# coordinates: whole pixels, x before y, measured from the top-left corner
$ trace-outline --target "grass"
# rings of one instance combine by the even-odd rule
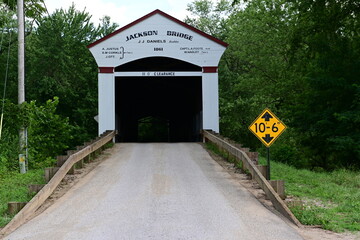
[[[290,207],[291,210],[301,223],[305,225],[320,225],[325,229],[337,232],[352,231],[360,231],[360,172],[341,169],[331,172],[316,172],[304,169],[300,169],[281,163],[275,161],[271,161],[271,180],[285,180],[286,195],[305,202],[303,206],[298,206]],[[225,152],[220,150],[213,144],[209,143],[205,146],[216,154],[226,159],[230,159]],[[266,158],[260,157],[259,161],[261,165],[266,165]]]
[[[45,184],[44,175],[44,169],[30,170],[25,174],[21,174],[17,172],[12,171],[8,171],[0,169],[0,228],[5,226],[9,222],[10,222],[13,216],[9,215],[7,212],[7,206],[8,202],[27,202],[31,200],[34,195],[30,195],[28,191],[28,185],[33,184]],[[110,142],[105,145],[105,148],[110,148],[114,146],[114,143]]]
[[[28,184],[44,184],[44,169],[40,170],[35,170],[29,171],[25,174],[21,174],[17,172],[9,172],[1,171],[0,174],[0,227],[4,227],[12,218],[7,212],[7,203],[12,201],[21,202],[25,202],[30,201],[33,196],[28,194]]]
[[[297,169],[288,165],[272,161],[271,164],[271,179],[280,179],[285,180],[286,195],[294,197],[303,201],[304,207],[290,207],[295,215],[303,224],[310,225],[320,225],[325,229],[337,232],[350,231],[360,231],[360,173],[352,171],[341,169],[331,172],[315,172],[303,169]],[[266,161],[262,158],[261,162]]]

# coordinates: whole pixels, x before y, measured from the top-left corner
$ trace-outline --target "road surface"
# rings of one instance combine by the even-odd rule
[[[86,176],[53,205],[41,214],[19,228],[4,239],[15,240],[19,239],[34,240],[62,239],[66,240],[139,239],[201,239],[282,240],[293,240],[302,239],[293,228],[258,202],[250,193],[234,180],[222,167],[217,164],[199,144],[193,143],[146,143],[142,144],[128,143],[115,144],[112,155]]]

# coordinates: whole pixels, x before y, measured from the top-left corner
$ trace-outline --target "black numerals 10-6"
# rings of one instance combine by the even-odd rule
[[[271,128],[269,127],[265,127],[267,126],[263,123],[257,124],[259,123],[255,123],[255,129],[256,133],[259,132],[263,133],[264,131],[265,133],[266,128]],[[278,132],[279,129],[278,128],[276,125],[276,123],[274,123],[271,129],[273,133],[274,132]]]

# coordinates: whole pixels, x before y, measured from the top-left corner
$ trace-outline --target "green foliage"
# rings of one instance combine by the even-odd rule
[[[3,127],[0,147],[0,171],[13,170],[18,168],[18,163],[19,143],[19,139],[18,134],[13,134],[10,129],[4,128]]]
[[[359,167],[360,138],[359,117],[360,110],[359,89],[360,64],[359,59],[360,44],[359,31],[360,24],[357,20],[360,16],[360,9],[357,1],[349,1],[343,2],[329,0],[313,2],[292,1],[299,12],[298,18],[299,24],[293,28],[293,32],[291,37],[292,45],[291,53],[295,54],[300,51],[304,52],[303,61],[309,63],[300,67],[304,73],[308,90],[299,94],[299,100],[297,104],[289,107],[293,113],[293,127],[304,133],[300,135],[301,143],[309,147],[309,154],[313,160],[314,164],[328,169],[332,169],[339,165],[348,167],[353,166]]]
[[[107,36],[109,34],[114,32],[119,26],[119,25],[115,23],[111,23],[111,18],[109,16],[105,16],[99,20],[101,20],[101,25],[99,25],[97,29],[98,31],[97,37],[100,38]]]
[[[4,226],[11,220],[11,216],[7,215],[7,203],[12,201],[23,202],[28,202],[33,196],[28,195],[28,184],[44,184],[43,169],[33,170],[26,173],[28,174],[22,174],[14,172],[2,171],[0,169],[0,200],[1,198],[0,205],[0,227]]]
[[[287,38],[289,30],[289,23],[292,19],[281,19],[285,15],[291,15],[283,1],[254,1],[248,4],[247,8],[238,11],[230,16],[229,23],[229,37],[225,40],[229,43],[229,47],[225,54],[223,59],[220,64],[220,97],[221,129],[223,134],[243,143],[255,149],[261,145],[258,141],[249,131],[248,127],[260,112],[266,107],[271,109],[281,116],[287,110],[281,107],[286,104],[293,102],[301,80],[294,75],[289,69],[288,63],[289,59],[287,52]]]
[[[236,5],[233,10],[220,15],[209,1],[195,1],[187,8],[191,13],[195,12],[197,17],[188,22],[205,31],[223,36],[229,46],[220,63],[219,73],[220,109],[220,127],[222,134],[256,150],[262,145],[250,132],[247,128],[251,123],[266,106],[277,114],[289,128],[284,143],[277,142],[273,145],[275,157],[280,161],[300,167],[330,170],[341,167],[360,168],[360,90],[359,86],[360,66],[360,20],[360,9],[357,0],[344,1],[327,0],[321,1],[284,0],[255,0],[253,1],[232,1]],[[225,20],[223,29],[226,33],[212,30],[218,26],[213,23],[220,20],[218,16]]]
[[[27,98],[43,102],[57,95],[61,100],[58,106],[58,114],[68,117],[72,125],[78,126],[77,132],[72,145],[77,145],[93,137],[97,134],[97,122],[93,119],[97,114],[97,64],[86,46],[99,38],[112,32],[117,26],[116,24],[111,24],[109,16],[102,19],[102,24],[97,27],[90,21],[91,17],[88,12],[76,10],[73,5],[67,10],[59,9],[51,15],[43,18],[39,21],[37,30],[28,38],[27,51]]]
[[[53,158],[57,155],[61,154],[65,150],[69,148],[75,128],[69,124],[68,118],[64,118],[56,113],[56,108],[59,103],[59,99],[55,97],[54,100],[48,100],[44,106],[37,106],[35,101],[31,101],[27,106],[28,116],[29,120],[28,124],[29,140],[29,155],[30,153],[29,165],[35,168],[47,166],[54,162]]]
[[[206,148],[218,155],[225,159],[229,156],[228,155],[225,151],[220,150],[216,145],[210,142],[209,142],[207,143],[206,144]]]
[[[73,134],[76,128],[69,124],[69,120],[60,116],[56,112],[56,108],[59,103],[58,97],[53,100],[48,100],[44,106],[38,106],[34,100],[29,103],[24,103],[20,106],[7,102],[5,106],[3,133],[2,135],[0,147],[0,160],[3,164],[1,168],[9,170],[14,170],[18,168],[19,141],[18,132],[21,126],[26,127],[28,132],[29,166],[30,169],[34,169],[48,166],[52,166],[54,162],[53,158],[62,153],[67,149],[71,143]]]
[[[360,186],[360,172],[341,169],[331,172],[316,172],[303,169],[299,170],[283,163],[272,162],[271,174],[273,179],[284,179],[286,182],[286,194],[303,200],[305,203],[305,207],[295,207],[291,209],[300,221],[304,224],[321,225],[326,229],[340,232],[348,230],[351,231],[360,231],[360,205],[358,200],[360,196],[359,188]]]
[[[30,168],[36,168],[53,164],[55,156],[62,153],[66,148],[72,148],[97,135],[97,123],[93,118],[97,113],[97,66],[91,54],[86,46],[90,43],[112,32],[118,25],[111,23],[110,18],[105,16],[100,25],[96,27],[90,22],[91,16],[84,11],[77,11],[73,6],[66,10],[61,9],[52,14],[45,17],[41,14],[43,10],[38,4],[42,4],[42,1],[25,1],[28,24],[26,36],[26,98],[30,101],[19,107],[13,103],[17,102],[17,56],[16,35],[16,20],[13,16],[16,5],[9,5],[10,1],[0,2],[0,27],[7,29],[2,34],[3,41],[0,47],[0,78],[5,80],[6,66],[8,66],[6,91],[4,111],[4,125],[0,142],[0,160],[2,169],[14,170],[18,168],[19,139],[18,132],[21,126],[28,126]],[[37,28],[31,28],[31,23],[36,17],[32,18],[31,11],[36,15]],[[0,86],[1,92],[5,89],[5,84],[1,79]],[[9,63],[7,58],[9,53]],[[60,101],[55,96],[60,97]]]
[[[41,0],[24,0],[24,8],[25,16],[29,18],[36,19],[46,12],[46,9],[43,1]],[[7,8],[15,13],[15,12],[17,8],[17,1],[13,0],[0,0],[0,8],[6,9]]]
[[[138,123],[138,141],[143,142],[147,142],[151,141],[156,142],[167,142],[169,139],[169,122],[165,119],[149,116],[151,117],[146,117],[139,120]]]
[[[188,4],[187,9],[191,14],[191,18],[188,15],[184,21],[188,24],[193,26],[209,34],[222,40],[226,38],[227,34],[227,16],[235,9],[231,7],[230,1],[226,0],[221,0],[214,4],[214,2],[210,0],[197,0],[192,3]]]

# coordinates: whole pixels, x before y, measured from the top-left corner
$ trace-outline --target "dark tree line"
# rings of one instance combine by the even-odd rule
[[[105,16],[97,27],[92,21],[88,12],[76,10],[74,6],[66,10],[60,9],[51,14],[47,13],[46,8],[42,1],[35,1],[25,1],[26,29],[26,55],[25,62],[26,76],[25,85],[27,103],[17,107],[17,29],[15,13],[16,7],[16,1],[8,1],[0,2],[0,26],[1,32],[0,69],[0,89],[2,94],[7,78],[4,112],[4,121],[2,138],[0,140],[0,162],[2,166],[11,169],[17,169],[18,139],[18,129],[21,124],[28,128],[30,161],[31,167],[51,164],[52,158],[66,150],[84,142],[97,135],[97,124],[93,117],[97,115],[97,66],[93,57],[88,49],[87,45],[114,31],[117,25],[110,22],[110,18]]]
[[[192,3],[188,9],[192,14],[186,21],[220,38],[230,44],[220,64],[221,130],[223,134],[235,139],[255,149],[261,148],[261,143],[246,129],[265,106],[271,109],[290,127],[271,148],[275,159],[300,167],[318,168],[330,170],[341,167],[360,168],[360,2],[356,0],[341,1],[333,0],[259,0],[230,2],[223,0],[216,5],[207,0],[199,0]],[[221,23],[221,28],[213,22]]]

